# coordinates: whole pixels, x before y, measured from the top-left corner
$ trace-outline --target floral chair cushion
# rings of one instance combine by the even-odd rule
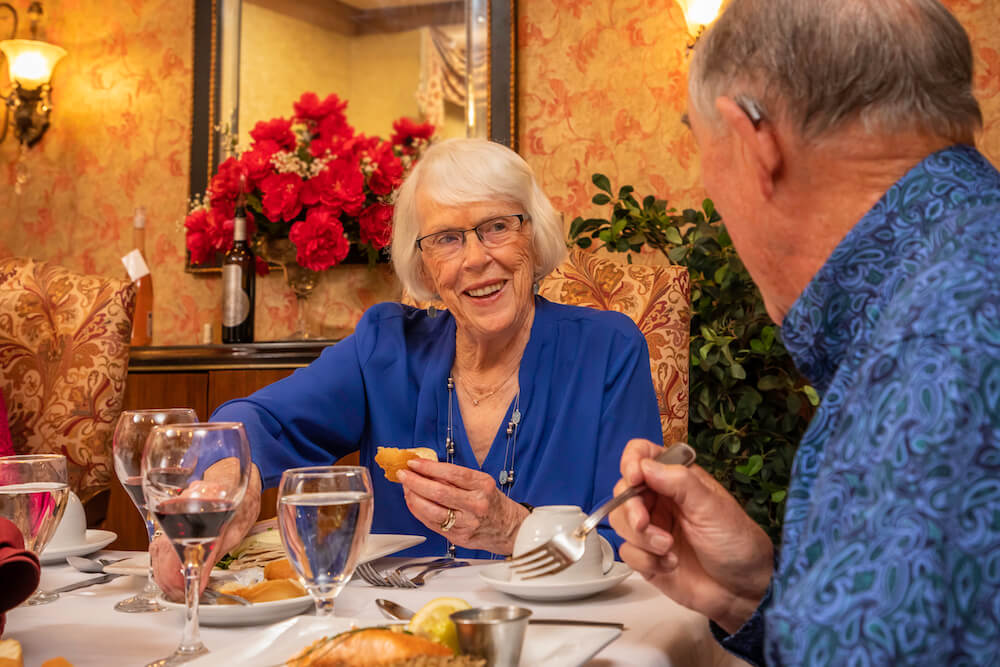
[[[541,282],[538,293],[552,301],[620,312],[632,318],[647,340],[654,388],[658,399],[664,442],[686,441],[688,413],[690,314],[690,279],[686,268],[677,266],[649,266],[622,264],[601,257],[594,253],[574,249],[567,260]]]
[[[0,386],[6,398],[14,449],[18,453],[59,453],[67,455],[71,487],[85,502],[110,484],[112,476],[111,435],[123,402],[134,300],[134,287],[126,280],[80,275],[54,265],[21,258],[0,259]]]

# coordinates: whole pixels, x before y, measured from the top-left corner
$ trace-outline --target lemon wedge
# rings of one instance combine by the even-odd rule
[[[408,630],[414,634],[433,640],[447,646],[457,653],[459,649],[457,631],[450,617],[452,613],[470,608],[469,603],[462,599],[451,597],[441,597],[430,601],[414,614],[409,623]]]

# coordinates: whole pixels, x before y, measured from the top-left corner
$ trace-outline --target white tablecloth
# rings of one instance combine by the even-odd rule
[[[477,561],[470,567],[446,571],[434,576],[424,588],[415,590],[374,588],[360,581],[352,581],[336,600],[336,616],[364,618],[381,617],[373,599],[385,596],[415,610],[434,597],[451,596],[462,597],[473,605],[514,604],[531,608],[535,617],[607,620],[625,623],[626,631],[588,664],[596,666],[717,666],[746,664],[724,652],[711,637],[706,619],[671,602],[635,573],[615,588],[584,600],[565,602],[543,602],[519,600],[494,590],[478,577],[478,570],[489,561]],[[177,646],[183,625],[183,614],[171,611],[152,614],[126,614],[113,611],[113,603],[141,589],[141,579],[125,576],[106,584],[62,594],[57,602],[35,607],[23,606],[9,612],[4,637],[18,639],[23,646],[26,667],[35,667],[51,657],[63,656],[77,667],[105,667],[121,665],[142,665],[168,654]],[[261,627],[222,628],[202,627],[202,639],[210,651],[256,635]],[[54,588],[95,575],[80,574],[67,565],[43,566],[41,588]],[[382,567],[398,564],[399,559],[384,559],[375,565]],[[127,552],[104,552],[111,555],[127,556]]]

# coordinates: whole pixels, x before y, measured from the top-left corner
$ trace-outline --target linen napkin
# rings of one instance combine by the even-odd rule
[[[40,577],[40,564],[37,556],[24,548],[23,538],[19,530],[10,520],[0,517],[0,636],[2,636],[5,622],[5,612],[17,606],[31,595],[38,585]]]

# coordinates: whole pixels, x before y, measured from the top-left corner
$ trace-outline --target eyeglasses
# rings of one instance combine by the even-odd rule
[[[473,230],[484,247],[493,248],[501,246],[511,241],[520,230],[525,222],[531,219],[525,214],[513,214],[489,219],[480,223],[474,227],[460,230],[446,230],[426,235],[416,239],[416,246],[421,252],[432,255],[437,259],[448,258],[456,255],[465,247],[465,235]]]

